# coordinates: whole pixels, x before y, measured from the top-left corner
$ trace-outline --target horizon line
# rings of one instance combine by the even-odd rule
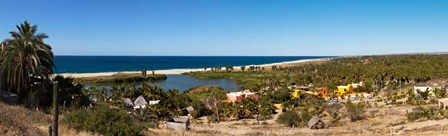
[[[272,55],[264,55],[266,56],[259,55],[261,56],[255,55],[245,55],[247,56],[241,55],[227,55],[229,56],[221,55],[209,55],[211,56],[201,55],[53,55],[56,56],[67,56],[72,57],[70,56],[77,57],[339,57],[337,56],[330,55],[328,56],[324,55],[322,56],[312,55],[308,56],[306,55],[300,56],[286,55],[282,56]]]

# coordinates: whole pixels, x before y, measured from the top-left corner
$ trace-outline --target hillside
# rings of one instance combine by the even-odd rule
[[[13,106],[5,104],[0,101],[0,135],[5,136],[48,136],[48,126],[52,123],[51,116],[47,114],[33,110],[28,109],[21,106]],[[78,132],[72,128],[68,128],[67,125],[60,122],[59,127],[59,135],[66,135],[89,136],[94,134],[85,132]]]
[[[34,111],[18,106],[10,106],[0,102],[0,133],[3,135],[27,135],[31,136],[44,135],[48,135],[48,131],[47,133],[45,129],[50,123],[51,125],[51,119],[46,114],[39,112]]]

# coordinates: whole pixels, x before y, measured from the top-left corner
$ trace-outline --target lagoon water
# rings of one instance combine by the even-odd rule
[[[237,84],[233,81],[228,79],[215,79],[207,80],[197,79],[197,78],[186,75],[167,75],[167,80],[155,82],[154,84],[160,87],[161,87],[166,91],[170,90],[171,89],[176,89],[182,92],[194,87],[203,86],[207,85],[208,86],[217,86],[221,87],[226,90],[238,90],[238,89],[243,86]],[[109,89],[112,87],[108,85],[94,85],[97,87]],[[90,87],[92,86],[86,86],[86,88]],[[136,85],[141,87],[141,83],[140,85]]]
[[[163,81],[156,82],[155,84],[165,89],[166,90],[172,89],[176,89],[182,92],[189,89],[194,87],[206,85],[213,86],[219,86],[225,89],[226,90],[237,90],[242,86],[237,85],[234,81],[226,79],[222,79],[204,80],[199,79],[186,75],[167,75],[167,80]]]

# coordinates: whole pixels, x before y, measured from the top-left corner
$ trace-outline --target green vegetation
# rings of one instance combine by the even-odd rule
[[[353,103],[349,100],[346,104],[347,112],[349,116],[351,121],[353,122],[364,119],[366,118],[365,113],[366,112],[365,109],[365,105],[363,103],[359,103],[355,104]]]
[[[141,124],[134,122],[128,114],[124,111],[116,109],[111,109],[107,106],[97,106],[91,110],[80,109],[73,111],[65,116],[64,121],[74,128],[78,130],[83,130],[100,133],[106,136],[120,136],[137,135],[141,135],[144,128]]]
[[[258,86],[262,85],[262,79],[270,77],[270,74],[266,73],[256,72],[193,72],[189,73],[185,73],[188,75],[201,79],[220,79],[224,78],[226,79],[230,79],[236,82],[236,83],[248,86]]]
[[[309,120],[314,116],[322,116],[325,110],[328,109],[332,108],[332,106],[324,106],[325,101],[323,99],[315,97],[315,96],[302,95],[300,98],[296,99],[291,99],[291,96],[287,101],[283,102],[283,108],[284,106],[287,110],[288,111],[283,114],[287,113],[286,115],[282,115],[278,118],[277,122],[284,124],[292,128],[291,123],[293,122],[294,127],[302,127],[306,126]],[[296,116],[291,113],[292,111],[300,117],[296,120]],[[286,116],[284,117],[281,116]]]
[[[207,99],[209,97],[213,96],[220,100],[224,100],[227,99],[226,92],[223,88],[214,86],[200,86],[198,87],[192,88],[186,91],[185,92],[189,98],[193,100],[194,101],[199,101]]]
[[[82,84],[89,85],[94,85],[109,84],[113,84],[132,83],[137,83],[147,81],[157,81],[166,80],[168,76],[164,75],[157,74],[153,75],[146,75],[146,73],[142,73],[145,75],[143,76],[139,74],[129,74],[119,73],[111,76],[93,77],[88,77],[78,78],[77,81],[78,82]]]
[[[59,75],[54,77],[53,81],[57,81],[58,83],[58,88],[61,90],[58,92],[58,96],[59,104],[63,109],[74,108],[84,107],[90,104],[91,102],[88,95],[83,92],[83,86],[74,82],[75,79],[67,77],[59,76]],[[34,98],[39,103],[33,106],[35,106],[44,107],[42,108],[47,108],[51,107],[52,99],[52,93],[53,87],[48,81],[43,85],[47,87],[43,90],[37,93],[36,97],[34,97]]]
[[[283,124],[289,127],[295,127],[300,126],[298,125],[302,123],[300,121],[301,119],[300,115],[296,112],[292,111],[287,111],[283,113],[278,117],[278,119],[276,121],[281,124]]]
[[[234,80],[238,83],[245,85],[249,87],[256,86],[269,86],[292,85],[298,84],[303,85],[313,84],[316,86],[326,86],[334,89],[339,85],[343,85],[354,82],[364,81],[367,86],[365,91],[372,91],[382,89],[393,90],[413,84],[438,79],[444,79],[448,78],[448,55],[392,55],[388,56],[374,56],[352,57],[346,57],[336,58],[324,63],[318,64],[306,64],[297,66],[281,67],[273,67],[274,72],[255,72],[251,71],[241,72],[196,72],[187,74],[202,79],[212,79],[225,78]]]
[[[415,121],[419,119],[425,118],[426,119],[439,119],[448,118],[448,112],[447,112],[444,110],[439,109],[435,107],[422,107],[420,106],[415,108],[410,112],[408,112],[406,116],[409,121]]]
[[[95,98],[97,104],[114,106],[115,107],[126,108],[124,103],[123,98],[130,98],[134,100],[139,96],[143,96],[147,101],[156,100],[160,100],[159,104],[151,106],[146,113],[151,115],[161,120],[168,120],[171,114],[177,116],[182,113],[181,110],[191,103],[191,99],[184,93],[181,93],[176,90],[171,90],[165,91],[161,88],[156,86],[144,85],[139,87],[132,85],[122,85],[118,86],[113,86],[108,90],[104,88],[100,89],[101,88],[92,87],[88,88],[83,92]]]
[[[340,126],[341,125],[340,121],[342,117],[341,117],[340,113],[341,115],[341,110],[343,106],[340,104],[334,103],[336,104],[326,104],[322,107],[325,109],[326,113],[328,113],[331,118],[331,126],[336,127]]]

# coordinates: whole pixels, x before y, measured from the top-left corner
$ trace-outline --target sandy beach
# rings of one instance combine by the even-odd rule
[[[110,76],[111,76],[118,73],[131,74],[140,73],[140,71],[123,71],[121,72],[110,72],[90,73],[64,73],[58,74],[56,75],[61,75],[67,77],[79,78],[88,77]],[[318,59],[307,59],[292,61],[283,62],[267,64],[257,65],[249,65],[247,66],[251,66],[270,67],[275,65],[278,66],[290,66],[315,62],[322,62],[331,60],[331,58],[320,58]],[[181,74],[191,72],[206,71],[202,68],[200,69],[180,69],[160,70],[154,70],[155,74],[163,74],[168,75],[177,74]],[[234,66],[235,70],[239,71],[241,66]],[[211,69],[209,68],[206,70],[208,71]],[[148,71],[149,74],[152,71]]]

